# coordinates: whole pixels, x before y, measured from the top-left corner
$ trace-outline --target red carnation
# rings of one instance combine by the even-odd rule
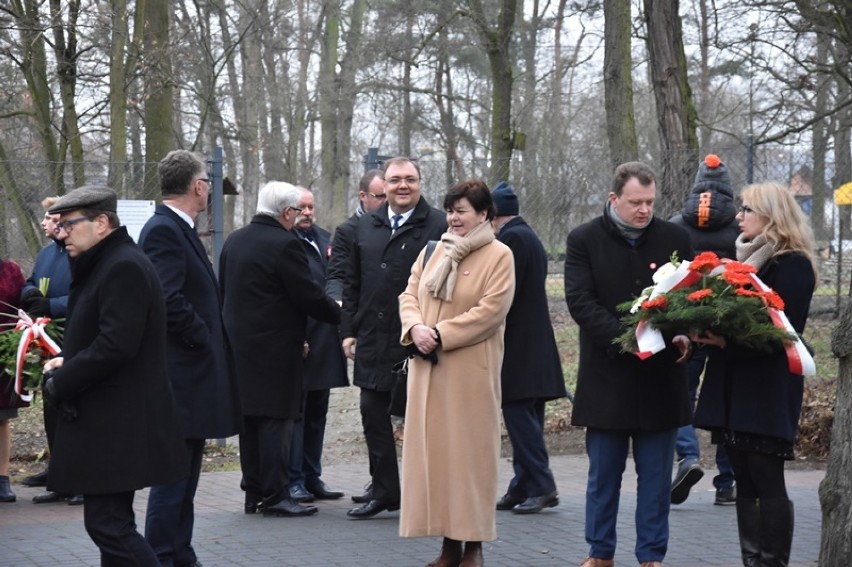
[[[690,264],[689,270],[695,272],[707,272],[720,265],[721,261],[715,253],[711,252],[704,252],[695,257],[695,258]]]
[[[769,291],[771,292],[766,292],[761,295],[766,302],[769,307],[774,308],[780,310],[784,310],[784,302],[782,298],[774,291]]]
[[[756,273],[757,269],[751,265],[736,261],[729,261],[725,263],[725,271],[728,272],[745,273],[743,274],[752,273]]]
[[[751,280],[748,274],[730,271],[726,271],[722,274],[722,278],[729,284],[740,287],[745,286],[751,283]]]
[[[705,299],[713,293],[711,289],[701,289],[691,293],[686,297],[690,301],[699,301]]]
[[[653,299],[647,300],[641,304],[641,308],[646,310],[649,309],[658,308],[662,309],[668,306],[668,300],[665,296],[661,295]]]

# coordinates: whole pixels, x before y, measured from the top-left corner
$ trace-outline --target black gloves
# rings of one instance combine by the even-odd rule
[[[43,396],[45,404],[56,409],[61,417],[68,422],[72,422],[76,420],[78,416],[76,405],[72,401],[58,398],[56,394],[53,371],[45,371],[44,376]]]
[[[49,299],[42,295],[38,289],[32,288],[23,293],[21,299],[22,307],[26,312],[32,316],[50,316],[50,306]]]

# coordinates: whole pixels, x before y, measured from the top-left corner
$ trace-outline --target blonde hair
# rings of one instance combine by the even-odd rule
[[[44,209],[46,211],[51,207],[59,200],[59,196],[53,196],[45,198],[41,201],[41,205]]]
[[[777,183],[769,182],[749,185],[742,190],[742,199],[756,213],[767,218],[768,222],[763,229],[762,233],[775,250],[773,256],[797,251],[808,258],[816,276],[817,272],[814,256],[814,237],[809,221],[789,189]]]

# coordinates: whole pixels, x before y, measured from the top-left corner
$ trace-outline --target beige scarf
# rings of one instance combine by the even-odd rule
[[[766,237],[762,234],[750,241],[745,241],[741,233],[735,243],[737,260],[746,264],[751,265],[760,270],[763,266],[775,253],[774,247],[767,241]]]
[[[451,302],[457,276],[458,264],[472,252],[492,242],[495,238],[491,224],[487,221],[482,223],[462,237],[455,235],[448,231],[442,235],[441,240],[443,244],[443,255],[440,259],[436,270],[432,276],[426,283],[427,290],[436,298],[446,301]]]

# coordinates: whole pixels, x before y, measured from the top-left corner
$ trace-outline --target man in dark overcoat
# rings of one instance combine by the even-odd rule
[[[550,318],[546,287],[548,267],[546,252],[539,238],[519,214],[518,198],[512,186],[504,180],[491,192],[497,212],[492,223],[497,231],[497,238],[511,249],[514,257],[516,288],[511,308],[507,316],[504,341],[505,347],[501,377],[503,418],[512,445],[514,475],[505,494],[497,503],[497,510],[509,510],[521,514],[537,513],[546,507],[556,506],[559,501],[544,439],[545,402],[567,396],[557,345]]]
[[[145,536],[163,565],[168,567],[196,564],[197,557],[191,543],[194,521],[194,498],[200,476],[205,440],[229,437],[239,432],[240,416],[237,388],[229,345],[225,336],[218,284],[209,258],[196,230],[197,215],[206,209],[211,187],[203,160],[185,149],[169,152],[160,162],[158,167],[163,200],[141,231],[139,243],[157,271],[164,290],[168,325],[167,344],[168,373],[177,406],[180,425],[190,463],[189,478],[167,485],[155,485],[150,490],[146,515]]]
[[[295,501],[308,502],[314,499],[329,500],[339,499],[343,496],[342,492],[331,490],[322,479],[322,454],[327,415],[331,388],[344,387],[349,385],[346,366],[346,360],[340,347],[339,326],[308,318],[305,348],[303,405],[302,418],[294,424],[290,461],[290,495]],[[314,223],[314,195],[309,189],[301,188],[301,196],[297,207],[302,211],[296,220],[294,229],[302,244],[307,257],[311,276],[318,285],[325,286],[330,246],[330,233]]]
[[[358,221],[366,213],[371,212],[384,204],[386,199],[382,171],[378,169],[370,169],[362,176],[359,182],[359,204],[355,212],[345,221],[336,228],[332,242],[331,254],[328,264],[326,283],[326,289],[330,296],[338,302],[342,302],[343,290],[346,273],[349,267],[350,257]]]
[[[147,486],[174,482],[188,475],[188,465],[177,422],[175,406],[166,371],[166,314],[162,288],[154,267],[118,222],[115,192],[105,187],[84,186],[67,193],[48,210],[60,214],[58,237],[63,240],[72,262],[72,276],[62,355],[47,362],[45,369],[55,373],[45,381],[45,403],[57,403],[62,417],[57,424],[54,451],[49,464],[48,489],[59,493],[84,494],[84,522],[87,532],[100,549],[102,565],[159,565],[156,556],[144,538],[136,531],[133,507],[134,491]]]
[[[242,487],[246,493],[245,512],[252,513],[259,510],[268,515],[285,516],[302,516],[316,513],[316,507],[299,505],[289,497],[288,476],[289,453],[294,421],[300,417],[303,386],[303,355],[308,316],[330,323],[339,323],[340,308],[311,277],[308,263],[302,243],[291,231],[299,212],[300,189],[288,183],[270,181],[259,191],[257,213],[248,225],[233,232],[224,245],[220,260],[220,285],[223,293],[225,326],[232,344],[239,386],[244,429],[240,435],[240,457],[243,476]]]
[[[642,361],[636,354],[622,352],[612,341],[625,330],[616,306],[639,296],[644,288],[653,284],[652,274],[676,252],[682,261],[693,258],[689,237],[683,229],[653,216],[656,187],[654,170],[639,161],[618,165],[603,215],[573,230],[567,237],[565,268],[565,293],[570,313],[580,328],[580,358],[572,418],[573,425],[586,427],[586,442],[589,464],[586,499],[586,539],[591,548],[585,567],[609,567],[612,563],[616,540],[616,523],[622,478],[630,443],[637,473],[636,556],[639,562],[661,562],[667,552],[670,476],[677,428],[691,421],[685,362],[691,348],[687,336],[666,337],[674,345]]]
[[[365,437],[368,447],[372,485],[369,501],[347,513],[352,518],[370,518],[385,510],[392,511],[399,508],[400,485],[395,440],[388,410],[393,382],[391,371],[394,364],[406,358],[406,350],[400,343],[401,326],[398,299],[407,284],[412,264],[429,240],[437,240],[447,230],[446,215],[431,207],[421,195],[421,180],[419,167],[408,158],[398,157],[385,161],[383,175],[387,204],[359,218],[344,289],[341,329],[344,353],[355,362],[353,383],[361,388],[360,406]]]

